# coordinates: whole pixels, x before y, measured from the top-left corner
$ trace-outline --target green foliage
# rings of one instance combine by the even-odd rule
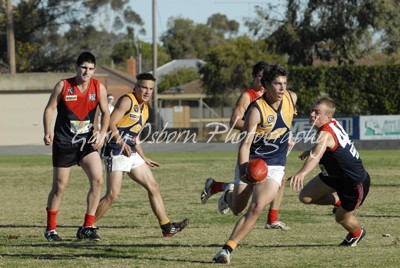
[[[239,28],[239,23],[234,20],[229,20],[226,15],[225,15],[219,13],[215,14],[214,14],[208,18],[207,22],[207,26],[208,26],[212,29],[216,30],[222,34],[228,33],[230,35],[235,34],[238,32]]]
[[[290,67],[289,70],[288,85],[288,89],[290,89],[296,93],[298,97],[296,107],[297,105],[297,113],[300,115],[308,115],[311,107],[317,97],[321,95],[321,88],[323,88],[324,68],[302,67]]]
[[[279,63],[283,63],[284,61],[283,57],[269,53],[263,41],[255,41],[246,36],[242,36],[235,39],[229,39],[225,42],[220,44],[209,50],[204,58],[207,64],[200,69],[202,76],[203,85],[207,93],[212,95],[222,101],[227,95],[231,95],[233,91],[238,90],[240,91],[249,87],[252,85],[252,76],[251,74],[253,65],[262,60],[269,62]]]
[[[312,103],[319,97],[325,95],[333,98],[336,102],[338,115],[367,115],[400,114],[400,82],[398,74],[400,71],[400,65],[386,65],[384,66],[353,66],[327,67],[315,68],[317,67],[294,67],[290,68],[289,86],[297,93],[298,97],[297,108],[300,115],[308,114]]]
[[[122,32],[125,25],[126,31],[131,32],[135,26],[143,27],[143,22],[138,14],[132,11],[127,0],[113,1],[109,0],[95,1],[85,1],[71,5],[55,1],[29,0],[21,0],[14,8],[13,16],[16,45],[16,54],[17,72],[71,71],[77,55],[84,50],[90,50],[96,57],[99,64],[109,63],[112,48],[120,38],[112,32]],[[0,63],[7,61],[6,27],[0,27]],[[99,16],[93,16],[102,9],[108,9],[112,11],[113,19],[101,20],[100,30],[92,25]],[[6,13],[0,12],[0,26],[5,22]],[[142,27],[137,30],[142,33]],[[0,8],[4,9],[5,3]]]
[[[152,50],[153,52],[152,44],[144,42],[141,42],[140,49],[142,56],[142,67],[143,71],[152,71],[153,69]],[[159,44],[157,46],[157,60],[158,66],[160,66],[167,63],[167,62],[171,61],[171,58],[169,54],[165,49],[164,47]]]
[[[171,88],[184,84],[201,78],[198,72],[197,68],[179,68],[176,72],[172,73],[162,76],[162,80],[158,85],[158,92],[160,93]]]
[[[398,51],[398,30],[400,23],[399,15],[400,5],[397,1],[379,1],[363,0],[359,1],[349,0],[338,1],[324,0],[311,0],[305,1],[287,0],[286,15],[279,18],[271,15],[274,7],[269,6],[268,8],[258,7],[256,11],[257,17],[247,20],[246,25],[257,36],[265,39],[271,50],[279,54],[285,54],[289,55],[288,64],[293,65],[312,65],[315,60],[332,61],[340,64],[352,64],[358,59],[374,51],[375,47],[382,41],[388,52]],[[372,39],[373,35],[378,41]]]
[[[213,20],[211,17],[211,26],[215,27],[217,28],[211,28],[204,24],[195,24],[192,20],[179,17],[173,17],[168,20],[168,29],[161,37],[161,41],[166,50],[170,53],[172,59],[185,59],[198,58],[203,59],[207,51],[222,42],[223,42],[223,34],[224,32],[221,25],[213,25]],[[227,32],[235,31],[232,29]]]

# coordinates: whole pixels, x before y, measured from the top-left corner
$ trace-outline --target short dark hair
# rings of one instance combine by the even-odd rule
[[[258,73],[263,70],[269,65],[268,63],[264,61],[261,61],[257,63],[253,66],[252,75],[253,77],[257,76]]]
[[[288,75],[288,71],[282,66],[278,64],[272,64],[274,65],[269,65],[264,68],[263,75],[260,82],[261,82],[261,85],[265,88],[267,83],[271,84],[274,79],[279,76],[283,76],[287,77]]]
[[[156,79],[153,75],[152,73],[141,73],[136,76],[137,81],[140,80],[150,80],[155,82],[156,80]]]
[[[76,62],[77,66],[80,66],[83,62],[94,63],[92,64],[96,65],[96,61],[95,57],[92,53],[88,52],[84,52],[79,55],[77,60]]]

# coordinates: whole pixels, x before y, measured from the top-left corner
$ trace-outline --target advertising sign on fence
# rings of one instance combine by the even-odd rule
[[[378,116],[360,116],[360,140],[387,140],[400,139],[400,115],[380,115]]]
[[[360,138],[359,133],[359,117],[354,116],[352,117],[348,116],[350,117],[334,117],[343,127],[348,134],[351,140],[357,140]],[[309,124],[309,118],[307,117],[295,117],[293,120],[292,126],[292,130],[294,134],[294,137],[305,137],[304,133],[312,133],[313,131],[310,132],[311,127]],[[306,136],[310,138],[310,134]]]

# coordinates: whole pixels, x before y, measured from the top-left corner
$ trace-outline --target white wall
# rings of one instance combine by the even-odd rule
[[[50,93],[23,93],[19,94],[0,94],[0,146],[7,145],[43,145],[43,132],[42,117],[44,109],[50,95]]]

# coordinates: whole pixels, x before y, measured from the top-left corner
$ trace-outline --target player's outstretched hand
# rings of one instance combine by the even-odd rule
[[[158,167],[161,165],[157,162],[152,160],[152,159],[145,157],[145,159],[144,159],[147,165],[151,167]]]
[[[303,188],[303,184],[304,176],[303,176],[299,173],[296,174],[288,178],[290,179],[287,180],[290,180],[290,188],[294,191],[299,191]]]

